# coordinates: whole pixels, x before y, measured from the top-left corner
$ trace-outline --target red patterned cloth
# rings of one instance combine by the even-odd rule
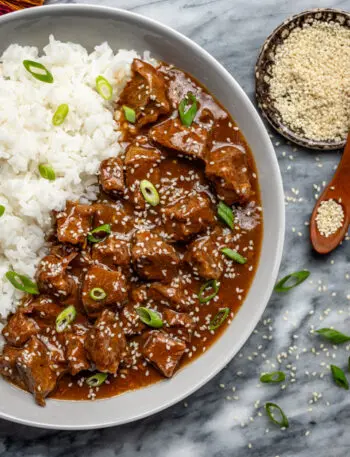
[[[6,0],[0,0],[0,15],[1,15],[25,8],[35,6],[39,6],[43,4],[45,0],[14,0],[10,1]]]

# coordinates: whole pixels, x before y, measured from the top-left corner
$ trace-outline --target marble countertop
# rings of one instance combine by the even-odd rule
[[[349,248],[347,242],[330,256],[320,257],[312,252],[308,238],[307,222],[322,183],[328,181],[341,154],[333,152],[317,153],[288,145],[286,141],[271,131],[283,178],[286,198],[287,227],[283,261],[280,275],[305,268],[311,271],[310,280],[286,295],[273,295],[260,323],[238,356],[209,383],[185,401],[158,414],[133,424],[108,429],[82,432],[60,432],[35,429],[0,420],[0,456],[13,457],[31,456],[72,457],[81,455],[99,457],[224,457],[228,456],[275,457],[342,457],[350,454],[350,393],[333,385],[328,366],[332,363],[345,368],[350,354],[350,346],[333,347],[312,334],[312,328],[335,326],[346,333],[350,333],[350,295]],[[309,8],[322,7],[336,7],[342,9],[349,7],[348,0],[289,0],[100,0],[95,3],[129,9],[161,21],[177,29],[201,45],[220,61],[235,77],[250,97],[254,101],[254,67],[259,49],[267,35],[288,16]],[[278,403],[288,415],[290,427],[283,431],[267,420],[263,407],[266,401]],[[261,385],[258,378],[261,372],[279,368],[286,372],[288,380],[281,385]],[[73,0],[58,1],[49,0],[47,4],[76,2]],[[81,3],[93,3],[88,0],[80,0]]]

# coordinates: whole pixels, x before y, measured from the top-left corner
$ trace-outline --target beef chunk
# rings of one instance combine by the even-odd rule
[[[97,370],[114,374],[118,369],[120,361],[121,361],[126,350],[126,342],[124,334],[119,324],[115,314],[109,310],[105,310],[96,321],[94,327],[88,332],[85,343],[85,348],[87,351],[89,359],[96,365]]]
[[[133,228],[134,222],[133,216],[131,214],[131,209],[133,209],[131,205],[127,205],[121,201],[117,201],[112,203],[108,201],[108,204],[100,203],[96,203],[94,206],[94,211],[93,228],[99,227],[104,224],[110,224],[112,232],[127,233]]]
[[[247,163],[246,156],[241,150],[233,146],[224,146],[208,153],[207,158],[205,172],[208,178],[214,182],[218,196],[230,205],[237,202],[244,203],[248,200],[252,192]]]
[[[130,264],[130,243],[114,235],[110,235],[106,240],[94,244],[92,248],[92,259],[100,262],[109,266],[126,266]]]
[[[125,159],[126,175],[126,184],[131,193],[133,203],[140,208],[145,208],[146,204],[145,200],[140,190],[140,182],[144,179],[148,179],[155,187],[160,181],[160,174],[158,165],[161,160],[161,154],[159,150],[145,145],[140,145],[133,143],[128,148]]]
[[[140,319],[136,311],[137,307],[140,306],[132,303],[128,303],[122,310],[120,314],[120,318],[122,323],[122,327],[125,334],[129,336],[141,334],[146,328],[146,326]]]
[[[149,297],[155,301],[168,307],[175,309],[179,311],[188,311],[193,303],[193,298],[189,294],[183,283],[178,279],[180,278],[175,278],[171,284],[154,283],[150,285],[149,292]]]
[[[78,331],[74,332],[65,334],[65,354],[68,364],[70,374],[75,375],[81,371],[89,369],[91,365],[87,358],[87,354],[85,348],[85,341],[87,335],[85,331]]]
[[[66,209],[56,215],[57,227],[57,236],[59,241],[63,243],[80,244],[85,244],[87,235],[91,229],[92,215],[94,211],[94,206],[81,204],[69,201],[66,206]]]
[[[160,115],[169,113],[170,107],[166,94],[167,87],[163,75],[159,72],[151,65],[138,59],[134,59],[132,66],[133,77],[127,84],[121,94],[119,100],[119,106],[125,105],[135,110],[136,116],[136,122],[137,126],[142,126],[156,121]]]
[[[209,199],[206,194],[193,192],[188,195],[182,197],[174,203],[162,208],[162,215],[165,231],[173,241],[182,241],[187,240],[194,235],[204,231],[214,223],[215,219],[214,213]]]
[[[61,257],[51,254],[43,258],[40,262],[36,276],[40,292],[50,294],[59,297],[66,297],[70,295],[74,287],[74,278],[68,274],[66,270],[71,262],[76,257],[77,253],[73,253],[65,257]]]
[[[8,321],[6,326],[3,328],[2,333],[8,343],[14,346],[20,347],[30,339],[30,337],[38,333],[39,327],[33,319],[26,317],[22,311],[18,310],[15,314],[10,317]]]
[[[141,304],[145,302],[148,298],[148,287],[145,285],[144,285],[137,287],[133,287],[131,290],[130,297],[131,295],[131,300],[135,303]]]
[[[181,313],[174,311],[170,309],[165,309],[162,314],[167,327],[168,333],[190,343],[195,325],[194,321],[190,315],[186,313]]]
[[[102,161],[100,167],[100,183],[103,191],[114,196],[118,195],[123,194],[125,186],[124,182],[123,163],[121,159],[117,157],[112,157]]]
[[[33,299],[24,306],[21,310],[24,314],[28,315],[34,318],[39,325],[41,327],[55,324],[57,317],[62,310],[62,307],[55,303],[51,298],[44,295],[40,295],[40,296]]]
[[[177,267],[180,261],[178,256],[174,248],[163,240],[161,237],[149,231],[140,231],[135,234],[132,250],[132,258],[133,264],[139,275],[146,279],[155,280],[169,280],[173,277],[177,270]]]
[[[107,307],[117,308],[121,307],[128,297],[127,285],[125,277],[120,271],[111,270],[102,265],[94,265],[88,269],[83,281],[82,290],[82,300],[85,310],[89,316],[95,316],[102,310]],[[103,289],[106,295],[105,298],[96,300],[90,297],[90,291],[95,288]]]
[[[56,387],[59,377],[57,373],[51,368],[50,358],[47,347],[36,337],[34,335],[27,343],[22,350],[21,353],[17,359],[16,365],[19,373],[23,380],[27,388],[34,396],[37,403],[41,406],[45,406],[45,399]]]
[[[194,273],[205,279],[219,279],[223,272],[223,262],[222,255],[219,250],[220,245],[217,242],[217,238],[215,234],[211,234],[211,235],[198,238],[189,245],[185,258],[192,268]]]
[[[25,385],[17,369],[17,359],[22,352],[23,349],[17,348],[7,345],[6,344],[1,355],[0,353],[0,374],[11,379],[14,383],[25,389]]]
[[[162,331],[155,330],[149,332],[141,350],[144,357],[158,369],[164,376],[169,378],[173,376],[175,370],[186,349],[186,344],[182,341],[176,338],[174,338]]]
[[[150,131],[150,138],[157,143],[170,149],[175,150],[189,157],[204,160],[208,138],[208,131],[202,128],[198,125],[194,123],[190,127],[184,126],[178,118],[171,118],[153,127]]]

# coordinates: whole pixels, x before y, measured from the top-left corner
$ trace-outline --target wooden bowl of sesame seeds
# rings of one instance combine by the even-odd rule
[[[333,9],[315,9],[303,12],[288,19],[276,29],[266,40],[260,52],[255,69],[257,103],[263,115],[278,132],[293,142],[308,148],[322,150],[331,150],[344,148],[348,131],[350,127],[350,13]]]

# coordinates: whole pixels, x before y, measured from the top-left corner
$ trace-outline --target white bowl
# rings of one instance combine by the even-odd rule
[[[104,7],[79,5],[61,5],[29,9],[0,17],[0,54],[11,42],[42,47],[48,42],[49,34],[53,33],[57,39],[77,42],[88,48],[107,40],[112,47],[132,49],[139,51],[150,50],[154,56],[173,64],[197,77],[225,106],[235,119],[251,147],[257,164],[262,195],[264,218],[264,234],[259,267],[246,300],[232,323],[222,336],[206,353],[177,373],[173,379],[155,384],[149,387],[104,400],[80,402],[49,400],[45,408],[41,408],[34,403],[32,396],[18,389],[1,379],[1,393],[0,416],[6,419],[34,426],[61,429],[90,429],[126,423],[155,413],[181,400],[205,384],[229,362],[247,340],[260,318],[268,302],[276,280],[282,254],[285,224],[283,191],[280,172],[272,144],[261,120],[249,99],[235,80],[218,62],[199,46],[181,34],[155,21],[126,11]]]

